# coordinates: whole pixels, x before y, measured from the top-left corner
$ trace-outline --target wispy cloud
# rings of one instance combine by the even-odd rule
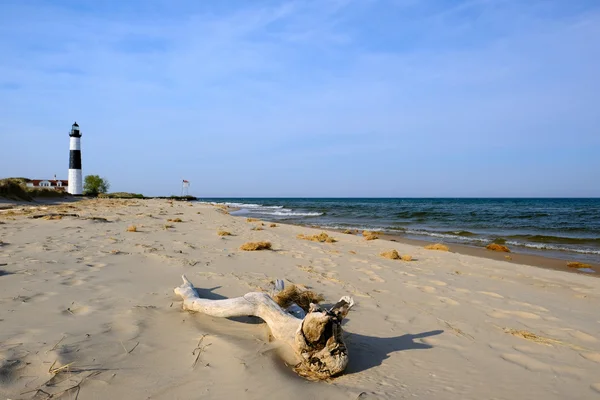
[[[337,172],[353,191],[364,185],[376,195],[469,194],[469,185],[455,178],[465,173],[465,165],[445,155],[452,153],[474,161],[467,166],[482,175],[481,162],[497,165],[506,159],[512,183],[501,189],[514,196],[529,187],[532,176],[520,173],[525,161],[509,154],[528,154],[535,160],[539,152],[554,153],[564,169],[579,173],[581,166],[570,157],[582,149],[600,149],[600,116],[595,109],[599,99],[600,7],[593,1],[424,0],[209,2],[152,0],[144,2],[78,2],[63,0],[50,3],[39,1],[5,1],[0,7],[0,141],[4,149],[30,148],[32,162],[25,166],[8,153],[0,162],[0,170],[7,175],[38,175],[64,167],[63,134],[73,118],[80,120],[84,134],[84,167],[112,178],[115,189],[163,192],[184,173],[190,180],[203,181],[211,195],[240,193],[239,188],[253,189],[253,195],[287,194],[295,185],[287,182],[290,176],[309,182],[310,195],[336,195],[327,181],[308,172],[304,175],[293,167],[304,160],[332,167],[354,160],[385,158],[385,169],[377,171],[377,179],[358,174],[355,167],[340,168]],[[247,185],[241,172],[248,168],[272,172],[277,183],[263,182]],[[372,186],[396,178],[415,186],[415,193],[387,192],[383,183],[378,191]],[[422,184],[418,175],[399,178],[396,171],[411,164],[419,166]],[[586,169],[600,171],[600,161],[590,161]],[[205,174],[225,159],[230,166]],[[575,189],[587,194],[594,190],[581,183]],[[44,159],[48,146],[54,149],[50,160]],[[599,173],[586,172],[589,184]],[[45,148],[31,148],[32,140]],[[106,163],[106,153],[114,162]]]

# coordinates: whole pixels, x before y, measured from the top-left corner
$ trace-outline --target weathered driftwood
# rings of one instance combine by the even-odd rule
[[[342,321],[354,303],[351,297],[345,296],[328,311],[311,302],[307,314],[294,303],[290,308],[293,315],[280,307],[268,293],[252,292],[241,297],[221,300],[212,300],[200,298],[191,283],[184,275],[182,285],[174,289],[175,293],[183,299],[183,309],[198,312],[217,317],[230,317],[255,316],[264,320],[269,327],[274,338],[286,344],[292,348],[297,358],[296,373],[311,379],[325,379],[342,373],[348,364],[348,352],[343,339]],[[276,287],[279,291],[283,290],[283,281],[278,280]],[[293,316],[298,315],[303,319]]]

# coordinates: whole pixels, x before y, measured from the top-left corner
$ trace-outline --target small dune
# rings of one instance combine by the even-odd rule
[[[395,250],[391,250],[384,252],[383,251],[380,255],[385,258],[394,260],[398,260],[402,258],[401,257],[399,253],[394,249]]]
[[[572,268],[592,268],[592,266],[588,264],[580,262],[568,262],[567,265],[567,267]]]
[[[232,234],[230,232],[222,230],[219,230],[217,233],[218,236],[232,236]]]
[[[137,227],[134,225],[132,225],[127,228],[127,232],[137,232]]]
[[[176,218],[174,219],[169,219],[166,221],[170,222],[179,223],[183,222],[181,218]]]
[[[433,244],[425,246],[424,248],[429,250],[448,251],[449,251],[449,247],[443,244],[435,243],[437,244]]]
[[[493,251],[502,252],[506,252],[510,253],[511,252],[509,248],[503,245],[498,244],[494,243],[492,243],[488,245],[487,244],[486,249]]]
[[[259,222],[260,220],[261,219],[253,218],[247,218],[246,221],[249,222]]]
[[[323,232],[317,235],[313,235],[309,236],[302,234],[297,235],[298,240],[299,239],[306,240],[318,242],[335,243],[337,240],[330,236],[327,233]]]
[[[241,250],[246,251],[247,251],[270,250],[272,246],[270,242],[266,241],[263,241],[259,242],[248,242],[243,244],[240,248]]]

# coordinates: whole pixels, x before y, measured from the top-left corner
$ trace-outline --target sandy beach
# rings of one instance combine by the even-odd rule
[[[0,397],[10,399],[179,399],[212,398],[361,399],[600,399],[600,280],[589,276],[465,254],[428,250],[415,245],[334,233],[337,243],[320,243],[297,239],[297,234],[317,234],[320,230],[290,225],[249,222],[210,205],[162,200],[118,200],[98,199],[58,205],[23,206],[13,210],[0,210]],[[243,322],[184,312],[172,289],[179,285],[185,273],[203,296],[214,299],[236,297],[251,291],[268,291],[276,278],[307,286],[324,295],[328,305],[349,294],[356,303],[343,327],[351,360],[345,374],[325,382],[311,382],[297,376],[278,356],[283,349],[269,340],[268,327],[255,318]],[[247,241],[270,240],[273,250],[244,252],[238,248]],[[409,262],[382,258],[379,253],[393,249],[414,259]],[[231,231],[232,236],[217,236],[217,230]]]

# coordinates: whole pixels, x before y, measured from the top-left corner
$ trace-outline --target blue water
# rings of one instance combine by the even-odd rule
[[[476,246],[484,246],[492,242],[505,244],[515,251],[553,256],[566,259],[600,263],[600,199],[428,199],[306,198],[246,198],[220,199],[202,199],[201,201],[225,204],[240,208],[233,215],[257,217],[269,221],[288,222],[337,229],[365,229],[382,231],[410,238],[450,243],[459,243]]]

